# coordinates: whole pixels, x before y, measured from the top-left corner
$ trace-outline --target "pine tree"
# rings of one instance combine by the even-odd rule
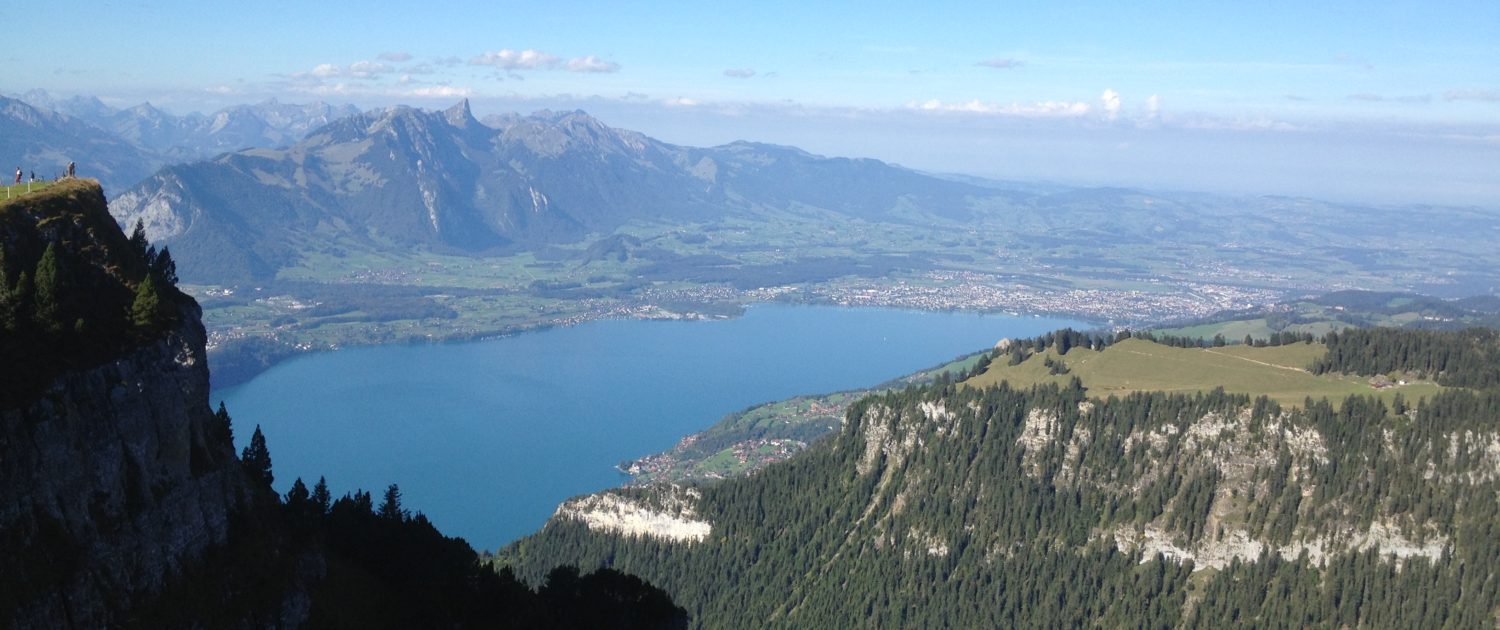
[[[272,486],[274,479],[271,458],[261,428],[257,425],[249,444],[243,450],[241,454],[241,461],[252,478],[268,489]]]
[[[153,330],[160,327],[167,320],[166,309],[157,286],[154,274],[148,274],[138,285],[131,308],[131,322],[136,328],[144,330]]]
[[[233,438],[232,421],[223,401],[220,401],[219,407],[215,414],[216,419],[220,433],[220,438],[231,444],[233,443]]]
[[[151,272],[160,280],[168,285],[175,286],[178,282],[178,277],[175,263],[170,254],[169,248],[164,246],[154,260],[152,264]]]
[[[34,295],[34,286],[29,273],[23,271],[19,275],[13,291],[9,294],[13,303],[14,321],[15,330],[19,330],[28,326],[28,319],[26,315],[30,310]]]
[[[406,513],[401,507],[401,494],[397,484],[391,484],[386,491],[382,502],[377,513],[382,518],[398,521],[406,520]]]
[[[331,503],[331,495],[328,488],[325,477],[320,476],[319,481],[315,484],[311,496],[312,503],[317,507],[320,514],[325,514],[329,511]]]
[[[37,265],[34,279],[35,289],[35,302],[33,314],[34,320],[43,331],[56,334],[62,330],[63,304],[63,280],[56,245],[49,244]]]
[[[133,251],[143,260],[147,260],[147,251],[149,244],[142,219],[138,218],[136,223],[129,238],[129,242]]]
[[[285,502],[288,506],[300,508],[309,504],[311,499],[311,494],[300,477],[295,479],[291,488],[285,496]]]
[[[21,315],[18,297],[11,287],[6,273],[3,249],[0,249],[0,329],[7,333],[15,333],[19,329]]]

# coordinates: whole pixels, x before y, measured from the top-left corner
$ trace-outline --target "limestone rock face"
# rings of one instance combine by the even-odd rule
[[[0,410],[0,605],[0,627],[101,627],[120,623],[133,603],[160,590],[170,577],[196,562],[210,546],[226,542],[234,515],[251,507],[251,492],[228,435],[209,408],[205,334],[195,306],[184,306],[182,323],[160,339],[92,369],[67,371],[36,400]]]

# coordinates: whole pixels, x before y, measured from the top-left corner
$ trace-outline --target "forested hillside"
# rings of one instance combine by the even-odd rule
[[[1435,379],[1440,384],[1459,387],[1490,388],[1500,386],[1500,335],[1493,329],[1474,328],[1455,333],[1383,328],[1353,329],[1328,335],[1326,341],[1329,350],[1326,356],[1314,364],[1313,369],[1316,373],[1338,372],[1371,375],[1407,373]]]
[[[503,560],[532,580],[557,563],[619,568],[664,586],[702,627],[1047,627],[1100,624],[1105,627],[1267,625],[1295,627],[1492,627],[1500,617],[1500,500],[1500,392],[1449,389],[1417,403],[1389,405],[1370,396],[1308,401],[1298,409],[1243,395],[1139,393],[1099,400],[1075,381],[1024,389],[943,383],[865,399],[851,407],[843,431],[794,459],[753,476],[690,489],[648,488],[566,503],[543,531],[506,549]]]

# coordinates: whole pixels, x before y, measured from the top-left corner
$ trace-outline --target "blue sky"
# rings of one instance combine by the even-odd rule
[[[1500,2],[1028,3],[919,3],[657,2],[651,4],[572,2],[211,3],[148,1],[75,6],[65,19],[31,19],[0,42],[0,91],[13,94],[40,87],[56,95],[91,94],[119,107],[147,101],[181,114],[272,97],[291,102],[324,101],[374,107],[402,103],[436,108],[469,97],[477,114],[581,107],[609,123],[675,142],[702,145],[745,139],[791,144],[826,154],[875,157],[919,168],[1016,179],[1321,196],[1365,201],[1471,203],[1500,207]]]

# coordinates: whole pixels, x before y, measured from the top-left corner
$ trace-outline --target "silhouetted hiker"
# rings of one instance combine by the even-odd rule
[[[72,179],[75,175],[75,169],[76,165],[74,162],[70,161],[67,167],[67,176]]]

